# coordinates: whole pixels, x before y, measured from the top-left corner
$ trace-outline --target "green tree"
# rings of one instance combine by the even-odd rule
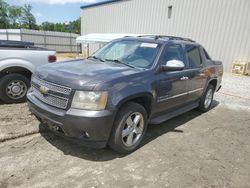
[[[0,28],[4,29],[2,28],[7,29],[9,26],[8,12],[8,8],[9,6],[5,1],[1,0],[0,1]]]
[[[54,29],[55,27],[55,31],[64,32],[66,32],[66,29],[64,24],[60,23],[56,23]]]
[[[79,18],[71,23],[72,25],[72,29],[73,27],[72,31],[73,33],[77,33],[80,34],[81,26],[81,19],[79,16]]]
[[[50,31],[54,31],[55,29],[55,24],[53,23],[48,22],[44,22],[40,25],[40,29],[43,30]]]
[[[38,28],[36,24],[36,20],[34,16],[31,11],[32,11],[32,6],[29,4],[25,4],[23,8],[22,6],[22,12],[21,19],[22,27],[29,29],[36,29]]]
[[[26,4],[22,7],[18,6],[11,6],[4,0],[0,0],[0,29],[6,29],[11,28],[15,29],[19,28],[36,29],[44,30],[49,31],[70,32],[75,33],[80,33],[81,25],[81,19],[79,18],[76,20],[70,22],[64,23],[58,23],[44,22],[40,25],[39,26],[36,24],[36,20],[33,14],[32,13],[32,6],[28,4]]]
[[[19,28],[20,26],[20,18],[22,15],[22,7],[16,6],[10,6],[8,9],[8,15],[10,24],[12,28]]]

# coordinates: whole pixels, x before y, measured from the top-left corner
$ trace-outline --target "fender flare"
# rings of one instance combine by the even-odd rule
[[[1,61],[0,60],[1,65],[0,68],[0,72],[5,70],[9,68],[16,67],[18,67],[26,69],[32,73],[35,71],[35,67],[31,62],[21,59],[6,59]]]
[[[141,92],[139,93],[135,93],[137,94],[130,95],[124,98],[117,103],[117,109],[118,111],[121,107],[123,105],[127,102],[137,98],[143,97],[147,97],[150,101],[150,107],[151,109],[154,101],[154,99],[153,94],[150,92]]]
[[[208,80],[206,84],[206,86],[204,92],[205,92],[208,86],[212,81],[216,81],[216,87],[214,88],[216,92],[217,91],[218,85],[218,81],[216,77],[212,77],[209,79]]]

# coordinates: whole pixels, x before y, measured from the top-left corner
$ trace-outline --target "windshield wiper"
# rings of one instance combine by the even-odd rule
[[[105,59],[105,61],[111,61],[116,63],[125,65],[132,68],[136,68],[137,70],[137,67],[127,64],[122,62],[117,59]]]
[[[102,59],[95,56],[89,56],[87,59],[91,58],[94,59],[98,60],[102,62],[104,62],[104,60],[102,60]]]

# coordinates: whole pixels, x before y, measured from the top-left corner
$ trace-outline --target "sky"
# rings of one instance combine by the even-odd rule
[[[73,21],[79,17],[80,17],[80,7],[84,5],[96,3],[101,2],[106,0],[6,0],[7,3],[11,5],[18,5],[31,4],[33,8],[32,12],[36,18],[38,24],[40,24],[45,21],[54,22],[54,23],[59,22]]]

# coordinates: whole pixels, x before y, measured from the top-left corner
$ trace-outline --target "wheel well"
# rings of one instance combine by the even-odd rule
[[[150,116],[152,107],[152,97],[148,96],[141,96],[139,97],[138,97],[131,99],[128,101],[126,102],[134,102],[139,104],[143,106],[145,109],[147,113],[148,117]]]
[[[13,73],[17,73],[22,75],[29,79],[30,81],[32,73],[32,72],[25,68],[21,67],[10,67],[8,68],[7,68],[1,71],[0,74],[0,78],[1,78],[6,75],[9,74]]]
[[[213,80],[212,80],[208,83],[211,84],[214,88],[216,91],[217,84],[217,80],[215,79]]]

